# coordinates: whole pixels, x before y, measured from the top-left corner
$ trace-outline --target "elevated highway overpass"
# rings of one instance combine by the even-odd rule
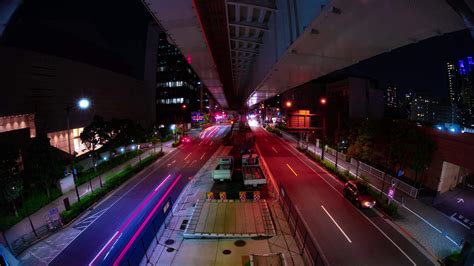
[[[223,106],[238,110],[245,103],[252,105],[275,95],[336,70],[341,69],[385,52],[432,37],[458,31],[474,25],[474,0],[403,0],[397,1],[383,0],[174,0],[143,0],[144,4],[171,39],[180,49],[217,100]]]

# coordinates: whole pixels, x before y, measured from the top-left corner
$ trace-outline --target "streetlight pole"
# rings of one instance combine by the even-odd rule
[[[323,117],[322,134],[322,141],[321,160],[324,161],[325,147],[326,129],[326,105],[327,101],[326,98],[321,98],[320,100],[320,104],[321,104],[323,108]]]
[[[77,180],[75,166],[75,153],[71,150],[71,146],[70,133],[71,135],[70,128],[70,115],[71,109],[74,107],[70,106],[67,106],[66,109],[67,134],[68,142],[68,149],[70,157],[72,170],[73,179],[77,198],[78,202],[80,202],[80,197],[77,186],[76,182]],[[90,105],[90,101],[85,98],[81,98],[77,103],[78,107],[81,109],[87,109]],[[92,187],[91,185],[91,189],[92,191]]]
[[[75,190],[78,202],[80,202],[80,196],[78,190],[78,188],[76,182],[75,165],[75,160],[74,155],[71,151],[70,129],[70,113],[71,107],[66,107],[67,123],[67,131],[68,145],[68,149],[70,157],[72,168],[73,179],[75,188]]]

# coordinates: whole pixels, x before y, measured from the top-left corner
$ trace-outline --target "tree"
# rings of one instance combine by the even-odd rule
[[[91,153],[92,157],[92,162],[95,173],[97,170],[97,156],[96,152],[97,146],[106,142],[108,138],[106,127],[106,122],[102,117],[98,116],[94,116],[93,120],[90,125],[85,127],[80,135],[80,138],[82,142]],[[92,192],[92,182],[89,177],[89,184]],[[99,174],[100,187],[102,187],[102,180]]]
[[[155,145],[159,142],[161,143],[161,147],[160,152],[162,152],[162,143],[160,134],[157,130],[153,130],[153,131],[149,133],[147,138],[149,142],[151,142],[153,145],[153,152],[156,153]]]
[[[50,189],[61,176],[63,176],[64,165],[64,159],[61,158],[59,151],[56,151],[50,144],[50,140],[45,136],[38,136],[33,139],[27,150],[25,164],[27,173],[33,180],[35,182],[41,185],[46,191],[49,200],[50,198]]]
[[[15,200],[20,196],[23,189],[23,183],[19,173],[20,173],[18,163],[17,164],[18,153],[12,148],[3,147],[0,156],[0,185],[1,195],[4,200],[11,203],[15,214],[18,218],[18,213],[16,205]]]
[[[415,172],[415,182],[420,182],[419,178],[422,174],[424,170],[429,164],[436,148],[435,142],[419,129],[415,129],[414,132],[411,136],[412,151],[411,154],[411,162],[410,166]]]
[[[371,121],[365,120],[356,127],[356,133],[351,136],[352,140],[347,152],[349,156],[365,161],[372,161],[374,158],[374,148],[376,136],[376,125]]]

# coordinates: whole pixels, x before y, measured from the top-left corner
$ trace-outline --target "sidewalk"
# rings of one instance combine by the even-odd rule
[[[182,193],[178,201],[173,208],[172,214],[169,219],[156,235],[155,239],[148,249],[146,255],[142,260],[141,265],[249,265],[250,255],[255,254],[283,253],[287,265],[304,265],[303,259],[300,255],[284,215],[277,201],[270,199],[268,201],[277,233],[276,236],[263,238],[225,239],[183,239],[183,233],[192,215],[194,206],[198,199],[205,199],[205,192],[210,191],[213,184],[211,173],[213,167],[217,162],[217,157],[228,154],[231,148],[225,147],[217,150],[213,156],[193,178]]]
[[[440,260],[449,255],[454,251],[460,250],[462,241],[469,233],[468,229],[452,220],[446,215],[435,208],[425,204],[418,200],[407,196],[403,198],[402,202],[394,200],[398,205],[398,211],[399,217],[388,222],[403,235],[413,242],[418,247]],[[298,142],[297,138],[287,133],[282,131],[284,139],[295,148]],[[308,149],[320,155],[322,150],[314,144],[308,143]],[[325,152],[325,159],[334,164],[335,156]],[[347,163],[339,158],[339,163],[343,169]]]
[[[30,233],[34,238],[32,226],[34,226],[35,230],[45,225],[49,224],[49,212],[56,208],[60,213],[65,210],[63,199],[68,198],[71,205],[77,201],[77,197],[74,189],[59,197],[30,216],[31,224],[29,219],[25,218],[5,232],[5,236],[9,244],[13,245],[14,241]],[[139,161],[138,156],[102,174],[101,176],[103,184],[106,184],[108,178],[114,174],[121,171],[129,165],[136,165]],[[91,183],[87,182],[77,187],[81,198],[91,192],[91,184],[92,184],[92,191],[100,187],[99,176],[90,181]],[[172,141],[163,143],[163,152],[167,153],[174,148],[171,147]],[[144,151],[141,155],[141,159],[145,158],[153,153],[153,148]],[[159,144],[155,151],[159,152],[160,149]]]

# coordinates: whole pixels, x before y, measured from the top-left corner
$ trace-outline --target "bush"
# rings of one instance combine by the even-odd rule
[[[384,195],[381,196],[379,192],[375,191],[370,187],[368,187],[371,194],[376,200],[377,204],[376,205],[377,208],[382,211],[389,216],[393,218],[397,217],[398,213],[398,207],[395,203],[391,202],[388,205],[388,199],[383,196]]]
[[[180,140],[176,140],[178,141],[174,141],[172,144],[172,147],[177,147],[181,144]]]
[[[138,156],[139,153],[144,153],[141,151],[134,151],[123,154],[121,154],[107,161],[100,164],[96,167],[97,171],[94,171],[94,168],[91,168],[85,171],[79,173],[77,177],[77,185],[80,185],[85,183],[101,174],[110,170],[137,156]]]
[[[81,198],[81,202],[76,202],[70,206],[72,208],[68,211],[64,211],[61,213],[61,217],[64,224],[66,224],[70,222],[78,216],[84,211],[90,207],[108,193],[121,185],[141,170],[148,166],[158,159],[160,157],[165,153],[157,153],[159,154],[149,156],[143,159],[141,162],[134,166],[128,165],[121,171],[109,177],[103,188],[97,189],[91,193]]]
[[[448,256],[444,259],[444,264],[448,266],[454,265],[458,265],[457,264],[461,258],[461,254],[460,251],[454,251],[453,253]]]
[[[24,218],[34,213],[45,206],[52,201],[56,199],[61,196],[61,191],[56,187],[50,187],[50,199],[48,199],[45,189],[32,188],[25,192],[24,199],[19,207],[17,204],[19,217],[16,217],[13,213],[5,212],[0,212],[0,230],[6,230],[20,221]],[[19,202],[17,199],[16,204]]]
[[[268,131],[275,134],[279,136],[283,136],[282,135],[281,131],[277,128],[273,128],[273,127],[268,126],[266,127],[267,131]]]

